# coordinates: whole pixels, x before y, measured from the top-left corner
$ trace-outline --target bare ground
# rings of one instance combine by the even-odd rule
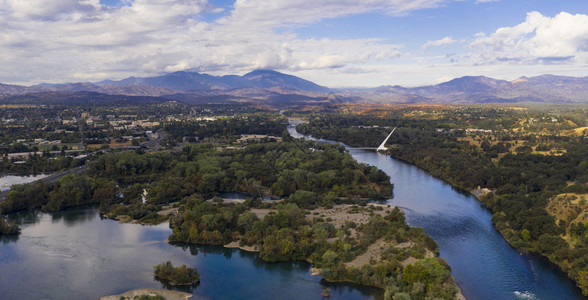
[[[191,298],[192,294],[181,292],[168,290],[146,289],[136,289],[124,293],[119,295],[116,295],[100,297],[100,300],[118,300],[122,297],[127,297],[132,300],[136,296],[146,295],[155,296],[155,294],[159,294],[168,300],[186,300]]]
[[[239,245],[239,241],[234,241],[230,243],[223,246],[226,248],[237,248],[245,251],[252,252],[260,252],[260,249],[257,248],[257,246],[241,246]]]
[[[358,256],[352,261],[345,263],[346,267],[352,267],[359,268],[364,265],[369,263],[372,258],[378,261],[383,251],[388,247],[389,243],[385,242],[383,237],[374,243],[370,245],[364,253]]]
[[[336,205],[330,209],[320,208],[310,211],[310,214],[305,218],[311,220],[315,217],[321,216],[325,218],[332,218],[328,222],[333,224],[336,228],[340,228],[348,222],[354,221],[358,225],[363,224],[368,222],[370,217],[370,211],[361,208],[359,213],[352,213],[353,205],[345,204],[342,205]],[[370,204],[366,207],[372,206],[385,208],[382,210],[373,210],[374,213],[383,216],[387,215],[387,211],[390,211],[395,207],[383,204]],[[355,229],[350,229],[352,237],[355,234]]]

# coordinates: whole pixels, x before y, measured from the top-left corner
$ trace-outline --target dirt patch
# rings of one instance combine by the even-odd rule
[[[546,207],[546,211],[553,216],[558,220],[563,220],[568,223],[572,223],[575,219],[583,213],[588,211],[588,194],[581,194],[563,193],[565,194],[560,194],[555,197],[550,199]]]
[[[580,127],[575,129],[567,131],[562,135],[571,136],[577,136],[588,135],[588,127]]]
[[[263,220],[265,216],[269,214],[272,211],[276,211],[274,210],[268,209],[252,208],[250,211],[256,214],[257,217],[261,220]]]
[[[168,300],[186,300],[192,298],[192,294],[181,292],[168,290],[146,289],[136,289],[124,293],[119,295],[116,295],[100,297],[100,300],[118,300],[124,297],[128,297],[128,299],[132,299],[136,296],[146,295],[153,296],[157,294],[163,297]]]
[[[119,215],[115,218],[120,224],[131,223],[134,221],[130,216],[126,215]]]
[[[556,225],[562,219],[569,230],[570,225],[579,223],[588,224],[588,194],[583,194],[563,193],[565,194],[560,194],[550,199],[546,207],[546,211],[551,215],[556,218]],[[572,237],[566,231],[566,234],[560,236],[566,240],[570,241]]]
[[[320,208],[310,211],[310,214],[305,217],[311,222],[313,218],[321,216],[326,219],[331,218],[328,222],[333,224],[336,228],[340,228],[348,222],[354,221],[358,225],[363,224],[368,222],[370,217],[370,212],[383,216],[387,215],[387,212],[391,211],[394,207],[389,205],[381,204],[370,204],[365,207],[358,207],[354,208],[354,205],[346,204],[341,205],[336,205],[331,209]],[[381,210],[367,210],[370,206],[384,208]]]
[[[346,204],[342,205],[337,205],[330,209],[320,208],[310,211],[310,214],[305,217],[309,220],[311,220],[316,217],[322,217],[328,222],[333,224],[337,228],[344,227],[346,223],[353,222],[358,226],[362,224],[368,223],[371,216],[376,215],[385,216],[395,207],[384,204],[370,204],[364,207]],[[358,268],[370,262],[373,259],[377,261],[380,259],[382,252],[391,245],[382,238],[368,246],[367,250],[363,253],[356,257],[353,261],[346,263],[346,267],[354,267]],[[356,230],[350,227],[350,231],[352,236],[356,235]]]
[[[173,207],[164,207],[162,210],[157,212],[158,215],[166,216],[170,213],[176,214],[178,211],[178,209]]]
[[[239,241],[234,241],[230,243],[223,246],[226,248],[237,248],[245,251],[252,252],[260,252],[260,248],[259,250],[257,246],[241,246],[239,245]]]
[[[383,251],[390,245],[382,238],[374,243],[368,246],[367,250],[362,254],[358,256],[352,261],[345,263],[346,267],[352,267],[359,268],[365,264],[369,264],[370,260],[374,259],[375,261],[379,260]]]

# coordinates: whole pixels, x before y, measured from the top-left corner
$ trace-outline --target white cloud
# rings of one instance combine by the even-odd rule
[[[447,36],[442,39],[434,41],[428,41],[421,47],[424,49],[426,49],[433,46],[439,46],[453,44],[457,42],[456,40],[449,36]]]
[[[252,24],[263,25],[296,25],[315,22],[327,18],[332,18],[346,15],[363,13],[373,11],[381,11],[393,15],[404,15],[408,12],[421,9],[438,7],[441,3],[451,1],[449,0],[335,0],[324,0],[320,1],[312,0],[236,0],[233,14],[222,22],[232,22],[242,24],[249,26]]]
[[[469,56],[473,63],[488,64],[500,62],[506,62],[522,64],[533,64],[588,63],[588,15],[578,14],[574,15],[564,12],[560,13],[554,17],[544,16],[538,12],[527,13],[526,21],[513,27],[501,27],[489,36],[478,35],[476,40],[470,44],[472,52]]]
[[[302,39],[291,33],[279,33],[277,29],[307,25],[328,18],[373,11],[394,15],[402,15],[414,10],[434,7],[453,0],[370,0],[366,1],[338,0],[315,1],[311,0],[237,0],[232,9],[225,12],[227,16],[212,22],[202,22],[202,13],[221,11],[203,0],[125,0],[121,6],[108,6],[100,4],[99,0],[0,0],[0,82],[13,83],[63,82],[85,80],[90,81],[131,76],[145,76],[185,69],[191,69],[220,74],[241,73],[257,68],[269,68],[294,71],[306,69],[333,69],[349,65],[384,61],[400,56],[401,46],[378,39]]]
[[[238,0],[233,7],[222,12],[223,17],[215,21],[204,21],[204,13],[222,11],[203,0],[125,0],[121,6],[104,6],[97,0],[0,0],[0,83],[17,83],[94,81],[132,76],[146,76],[188,69],[215,74],[241,74],[259,68],[275,69],[310,79],[327,86],[373,86],[385,84],[419,84],[432,83],[439,78],[478,74],[497,77],[501,74],[512,74],[513,78],[538,72],[572,74],[588,65],[588,16],[562,13],[550,18],[537,13],[529,13],[526,20],[517,26],[500,28],[493,33],[475,35],[467,55],[440,57],[438,52],[428,58],[412,56],[401,46],[380,38],[336,39],[332,38],[302,38],[293,33],[295,29],[325,19],[369,12],[378,12],[396,16],[420,9],[437,7],[454,0],[324,0]],[[461,42],[447,36],[442,39],[425,43],[422,49]]]

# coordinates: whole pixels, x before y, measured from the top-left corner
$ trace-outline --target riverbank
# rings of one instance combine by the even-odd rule
[[[137,289],[126,292],[122,294],[100,297],[100,300],[115,300],[128,299],[130,300],[136,297],[144,296],[156,296],[158,295],[163,297],[167,300],[186,300],[191,299],[193,295],[188,293],[176,291],[168,290],[161,290],[155,289],[145,288],[143,289]]]
[[[312,264],[311,275],[320,275],[323,280],[330,282],[348,282],[370,287],[376,287],[385,292],[394,294],[404,292],[415,296],[422,295],[436,296],[446,299],[460,298],[459,289],[451,276],[446,263],[438,257],[438,245],[419,228],[411,228],[405,223],[404,214],[399,208],[386,204],[371,203],[366,205],[340,204],[306,210],[302,210],[292,205],[270,209],[257,208],[243,212],[242,216],[252,215],[263,220],[257,222],[271,222],[289,214],[299,219],[289,221],[302,227],[287,228],[267,235],[252,242],[251,231],[239,236],[234,233],[232,242],[222,245],[226,248],[234,248],[249,252],[259,253],[261,259],[268,262],[277,261],[304,260]],[[434,274],[424,279],[408,279],[413,269]],[[322,250],[304,255],[278,256],[282,253],[304,253],[298,245],[306,245],[307,249]],[[227,203],[216,203],[211,206],[207,202],[202,204],[206,207],[220,209],[226,208]],[[302,238],[298,242],[286,235],[295,233],[295,229]],[[202,209],[195,204],[191,210],[196,211]],[[431,286],[419,285],[422,280]],[[413,285],[418,286],[417,290],[412,289]],[[257,223],[260,228],[262,223]]]

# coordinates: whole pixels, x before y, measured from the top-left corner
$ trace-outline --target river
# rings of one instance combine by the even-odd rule
[[[452,273],[467,299],[554,299],[585,299],[572,280],[552,263],[543,258],[519,252],[510,246],[494,227],[491,220],[491,213],[483,204],[470,194],[460,192],[441,180],[434,178],[428,173],[414,166],[373,151],[348,148],[352,155],[358,162],[376,166],[388,174],[395,186],[393,196],[387,203],[403,208],[406,214],[407,223],[411,226],[421,227],[440,244],[440,256],[446,260],[452,268]],[[290,127],[288,132],[295,137],[305,137]]]
[[[199,299],[321,299],[321,288],[331,288],[332,299],[370,299],[382,297],[382,290],[350,284],[321,282],[320,277],[309,275],[310,264],[303,262],[265,263],[254,253],[214,246],[172,245],[165,242],[171,231],[167,224],[152,226],[119,223],[99,218],[97,207],[85,207],[50,214],[38,212],[12,214],[8,217],[21,225],[22,233],[17,237],[0,237],[0,299],[96,299],[101,296],[121,293],[135,288],[168,288],[153,278],[152,269],[154,265],[170,260],[175,265],[196,266],[201,274],[201,284],[189,289]],[[468,299],[584,299],[572,281],[550,263],[532,256],[520,253],[509,246],[492,225],[489,211],[474,197],[459,192],[420,169],[375,152],[350,149],[352,156],[360,162],[377,166],[389,174],[395,186],[394,197],[387,202],[405,209],[409,225],[423,227],[440,245],[440,255],[452,266],[452,273]],[[291,133],[296,136],[296,132],[290,127]]]

